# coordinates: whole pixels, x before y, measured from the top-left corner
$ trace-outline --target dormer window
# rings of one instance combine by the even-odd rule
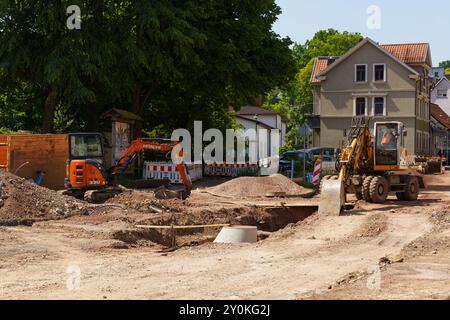
[[[355,82],[359,83],[363,83],[367,82],[367,65],[365,64],[361,64],[359,65],[355,65]]]
[[[386,80],[386,65],[384,64],[374,64],[374,68],[373,72],[374,76],[374,82],[385,82]]]

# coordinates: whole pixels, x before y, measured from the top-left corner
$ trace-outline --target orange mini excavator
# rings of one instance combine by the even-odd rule
[[[123,173],[131,164],[141,151],[152,151],[162,153],[169,154],[178,143],[170,140],[160,139],[149,139],[143,138],[134,140],[126,150],[122,154],[117,164],[107,169],[104,165],[104,136],[100,133],[72,133],[68,135],[69,141],[69,158],[66,166],[65,193],[79,198],[83,198],[87,201],[92,202],[98,202],[112,197],[123,191],[118,187],[115,179],[117,175]],[[182,197],[186,197],[190,192],[192,185],[187,168],[184,164],[177,164],[176,169],[180,175],[185,189],[182,193]],[[182,150],[179,155],[182,156]]]

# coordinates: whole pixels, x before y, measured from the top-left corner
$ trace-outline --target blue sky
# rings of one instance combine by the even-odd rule
[[[358,32],[380,43],[393,43],[426,42],[430,43],[433,63],[436,67],[442,60],[450,60],[450,0],[430,0],[426,1],[410,0],[290,0],[276,0],[277,4],[281,7],[283,11],[274,27],[275,32],[283,36],[289,36],[293,41],[303,43],[308,39],[312,38],[315,32],[322,29],[332,28],[342,31]],[[381,18],[381,26],[379,30],[369,29],[366,24],[369,17],[367,10],[370,5],[375,5],[380,8]]]

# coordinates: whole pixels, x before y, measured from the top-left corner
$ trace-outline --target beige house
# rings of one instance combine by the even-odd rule
[[[313,146],[330,147],[341,147],[345,130],[349,128],[353,116],[371,116],[376,121],[400,121],[404,123],[408,131],[405,141],[409,154],[415,155],[426,154],[430,153],[430,98],[431,82],[428,76],[432,63],[429,45],[425,43],[410,44],[380,45],[366,37],[342,57],[320,57],[316,59],[311,79],[314,97],[314,116],[320,120],[313,131]]]

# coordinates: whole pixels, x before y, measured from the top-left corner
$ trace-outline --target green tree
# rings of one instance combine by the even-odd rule
[[[311,40],[307,40],[304,44],[295,44],[293,50],[293,54],[296,62],[297,72],[295,79],[284,88],[276,90],[269,94],[267,101],[265,105],[269,108],[281,110],[285,110],[283,113],[289,120],[287,136],[289,145],[293,145],[301,142],[301,137],[299,137],[299,129],[304,122],[307,115],[312,113],[313,96],[310,81],[313,67],[315,59],[320,56],[340,56],[344,54],[364,38],[358,33],[342,32],[332,29],[318,31]],[[280,99],[273,99],[275,96],[284,98]]]
[[[450,60],[445,60],[447,61],[443,61],[439,63],[439,67],[442,68],[446,68],[444,69],[450,68]]]
[[[10,127],[45,131],[79,129],[93,130],[97,128],[99,117],[105,110],[114,107],[124,108],[144,117],[144,128],[148,132],[160,127],[160,132],[168,132],[171,128],[191,126],[194,119],[203,119],[209,124],[225,126],[230,122],[229,105],[238,106],[254,97],[288,81],[295,75],[294,61],[290,50],[291,40],[281,38],[271,30],[280,10],[273,0],[262,0],[255,3],[249,0],[234,0],[225,2],[221,0],[141,0],[127,1],[101,0],[93,2],[86,0],[62,1],[25,0],[19,1],[2,1],[0,8],[0,85],[8,90],[0,99],[0,126],[7,122]],[[81,6],[82,30],[69,30],[66,26],[66,7],[73,4]],[[14,110],[14,117],[5,115],[7,110]]]

